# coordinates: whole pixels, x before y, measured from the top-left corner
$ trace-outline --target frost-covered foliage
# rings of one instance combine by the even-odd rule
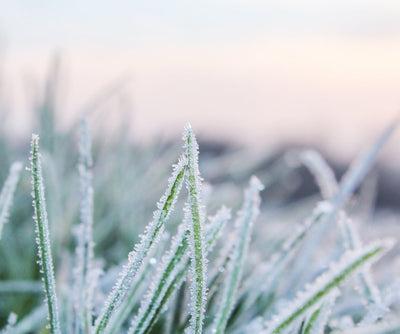
[[[399,333],[400,294],[398,246],[388,237],[396,239],[400,230],[393,219],[364,215],[373,210],[374,187],[363,187],[379,152],[397,126],[391,124],[367,150],[358,157],[340,180],[320,153],[310,150],[290,152],[271,167],[260,167],[261,157],[227,153],[212,158],[200,155],[198,142],[190,125],[184,129],[182,153],[179,145],[148,149],[127,142],[124,131],[120,132],[119,142],[105,145],[99,137],[92,140],[87,122],[83,121],[80,127],[78,143],[66,148],[69,136],[54,138],[57,132],[54,128],[39,149],[39,136],[33,135],[30,167],[34,223],[31,208],[26,209],[26,222],[22,211],[30,187],[24,178],[21,162],[13,164],[4,179],[0,197],[0,232],[8,216],[10,221],[0,241],[0,309],[1,333],[42,333],[47,325],[51,333],[107,334],[188,333],[287,333],[312,334],[335,333]],[[270,188],[282,182],[286,186],[302,165],[314,178],[319,194],[306,199],[286,201],[281,192],[278,196]],[[33,240],[33,225],[36,231],[37,255],[29,253]],[[231,211],[224,204],[233,208],[235,219],[231,222]],[[370,224],[376,218],[380,224]]]

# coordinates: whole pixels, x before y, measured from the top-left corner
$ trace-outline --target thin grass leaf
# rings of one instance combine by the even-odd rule
[[[128,331],[129,334],[138,334],[147,332],[154,323],[163,307],[164,307],[173,292],[179,288],[183,281],[184,275],[189,268],[189,236],[190,234],[185,223],[179,227],[177,235],[173,239],[171,248],[163,258],[155,279],[151,282],[150,287],[143,300],[137,314],[134,318]],[[223,206],[214,217],[210,218],[210,223],[207,227],[206,241],[207,253],[211,250],[223,227],[230,218],[230,211]]]
[[[323,334],[334,306],[337,295],[332,294],[322,305],[313,312],[308,320],[305,325],[303,332],[303,334]]]
[[[297,320],[303,316],[319,307],[323,301],[333,293],[346,279],[366,265],[375,261],[391,247],[391,243],[382,241],[364,247],[358,250],[346,252],[338,262],[330,266],[328,271],[319,277],[303,292],[299,293],[295,300],[287,306],[269,321],[265,323],[263,333],[269,333],[276,334],[283,333]]]
[[[96,279],[96,273],[93,266],[93,261],[94,253],[93,249],[94,245],[93,240],[93,190],[92,181],[93,177],[92,172],[93,162],[91,152],[91,140],[87,121],[82,119],[80,127],[79,152],[80,199],[80,224],[77,231],[76,261],[75,276],[75,294],[74,309],[76,332],[79,333],[83,331],[88,334],[91,332],[92,322],[93,297]]]
[[[174,207],[183,183],[185,172],[186,160],[183,156],[174,167],[172,175],[169,180],[167,190],[156,206],[159,209],[154,212],[152,221],[147,226],[144,233],[140,238],[139,243],[135,245],[134,250],[129,254],[127,263],[120,274],[118,279],[112,290],[100,315],[96,321],[95,332],[97,334],[104,332],[116,308],[118,308],[130,289],[134,278],[142,266],[145,258],[154,246],[157,244],[164,229],[164,224],[168,219]]]
[[[245,197],[243,206],[238,215],[235,228],[236,232],[236,241],[230,263],[229,263],[221,301],[212,327],[213,327],[212,332],[218,334],[224,333],[226,327],[236,301],[236,296],[238,288],[242,275],[244,263],[249,245],[252,227],[258,215],[260,202],[259,192],[264,188],[257,178],[253,176],[251,179],[249,187],[245,193]]]
[[[33,188],[32,194],[33,198],[34,215],[36,235],[36,240],[38,248],[38,255],[44,287],[48,309],[48,314],[51,334],[60,333],[60,327],[54,273],[53,262],[51,252],[51,247],[45,198],[44,186],[43,182],[41,166],[41,161],[39,149],[39,136],[33,134],[31,145],[31,155],[30,159],[31,163],[32,189]]]
[[[339,190],[333,201],[334,206],[341,207],[349,198],[370,170],[372,165],[375,163],[378,155],[384,146],[392,136],[399,124],[399,120],[397,120],[391,124],[379,135],[377,139],[371,147],[359,155],[353,162],[348,170],[342,178],[340,182]]]
[[[186,125],[183,138],[185,145],[186,155],[188,163],[188,174],[186,183],[189,195],[185,210],[185,220],[188,226],[190,233],[189,241],[191,253],[191,274],[192,278],[191,283],[191,316],[189,332],[194,334],[198,334],[202,333],[203,324],[206,304],[206,268],[207,270],[204,242],[204,214],[201,199],[201,179],[198,164],[198,145],[194,134],[190,125]]]
[[[323,198],[328,199],[332,198],[338,191],[338,186],[335,175],[332,170],[329,166],[324,158],[317,152],[313,150],[304,150],[304,151],[289,153],[287,157],[295,164],[299,163],[304,165],[310,172],[313,175],[323,197]]]
[[[6,222],[7,222],[9,214],[10,207],[11,207],[15,190],[20,177],[20,173],[22,169],[22,164],[19,162],[14,162],[11,166],[6,180],[1,190],[0,197],[0,239],[1,239],[3,227]]]

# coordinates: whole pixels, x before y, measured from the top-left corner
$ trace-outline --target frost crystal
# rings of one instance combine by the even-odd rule
[[[167,189],[165,193],[157,204],[157,209],[153,215],[153,219],[146,227],[144,234],[140,236],[140,242],[135,245],[134,249],[128,256],[128,261],[124,266],[115,285],[112,290],[101,313],[96,322],[95,331],[96,334],[101,333],[105,330],[116,308],[118,308],[130,289],[134,278],[142,266],[145,258],[153,247],[157,244],[164,229],[164,224],[168,219],[173,209],[182,186],[184,178],[186,162],[186,158],[183,156],[173,168],[172,176],[169,180]]]
[[[20,177],[20,173],[23,165],[19,162],[15,162],[11,165],[8,176],[1,190],[0,197],[0,238],[1,240],[2,231],[4,224],[7,222],[10,208],[12,203],[13,198],[16,186]]]
[[[34,215],[36,235],[36,240],[38,248],[38,254],[42,277],[48,309],[48,312],[50,327],[51,334],[60,333],[59,315],[58,315],[56,291],[53,264],[52,258],[46,206],[44,188],[42,176],[40,155],[39,150],[39,138],[36,134],[32,136],[31,151],[31,165],[33,205],[34,209]]]

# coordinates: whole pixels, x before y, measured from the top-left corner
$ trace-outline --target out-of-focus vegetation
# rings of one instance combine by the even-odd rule
[[[316,151],[292,150],[273,160],[267,150],[245,151],[226,145],[200,144],[200,170],[205,182],[201,185],[197,171],[196,149],[191,132],[186,133],[182,164],[189,193],[179,197],[174,213],[166,220],[169,202],[160,201],[161,216],[155,215],[153,221],[165,222],[165,233],[145,227],[152,218],[155,205],[165,190],[172,165],[180,155],[182,145],[157,138],[150,144],[139,143],[129,135],[132,130],[128,118],[111,134],[100,131],[107,122],[107,114],[98,114],[101,103],[116,96],[118,89],[107,90],[83,109],[83,115],[94,132],[92,145],[93,165],[82,163],[82,138],[79,134],[79,122],[62,132],[57,125],[59,66],[54,62],[41,96],[32,108],[34,118],[33,131],[40,135],[41,164],[47,205],[48,219],[58,299],[59,324],[63,333],[77,332],[116,333],[128,330],[132,333],[178,333],[189,327],[194,332],[238,333],[255,332],[278,333],[315,333],[356,330],[374,333],[400,332],[400,293],[398,246],[385,242],[370,243],[385,236],[397,239],[400,235],[400,228],[396,211],[375,211],[376,175],[369,173],[380,150],[395,129],[395,125],[388,128],[352,166],[341,181]],[[0,243],[0,325],[11,333],[45,332],[47,310],[37,258],[36,239],[31,195],[32,189],[30,171],[23,169],[9,212],[8,224],[3,224]],[[93,235],[87,243],[88,248],[94,240],[92,269],[100,270],[98,284],[94,283],[89,322],[93,329],[79,325],[81,318],[75,314],[79,308],[74,287],[79,259],[76,250],[82,231],[78,229],[87,214],[93,219]],[[2,131],[0,135],[0,184],[5,181],[13,161],[20,161],[29,168],[30,136],[18,144]],[[133,275],[119,298],[110,291],[136,242],[149,248],[147,252],[136,251],[128,276]],[[82,192],[82,168],[90,169],[89,187],[93,189],[93,216]],[[297,193],[304,175],[314,193],[301,196]],[[242,208],[231,222],[226,210],[218,211],[222,204],[231,207],[233,212]],[[244,198],[241,193],[253,173],[260,181],[253,178]],[[369,263],[382,253],[386,254],[370,271]],[[146,244],[148,235],[159,241],[157,245]],[[114,309],[103,306],[106,300],[117,303]],[[84,281],[81,289],[90,289]],[[171,201],[178,195],[171,191]],[[262,185],[261,204],[258,195]],[[217,214],[211,220],[203,217]],[[306,292],[296,297],[299,290]]]

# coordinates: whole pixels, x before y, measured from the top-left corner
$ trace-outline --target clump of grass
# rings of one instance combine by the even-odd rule
[[[46,204],[38,135],[32,136],[31,167],[32,189],[39,264],[47,306],[40,305],[18,321],[11,312],[10,321],[3,329],[3,333],[21,333],[42,331],[47,313],[50,333],[118,334],[177,333],[294,333],[311,334],[337,331],[344,303],[349,299],[341,288],[354,277],[361,283],[363,293],[358,295],[366,304],[349,313],[355,326],[354,332],[362,328],[378,333],[381,328],[398,328],[398,322],[391,320],[399,314],[391,305],[400,303],[396,298],[386,298],[379,285],[372,277],[369,267],[392,247],[392,241],[379,240],[363,245],[346,206],[354,192],[368,173],[378,153],[395,129],[394,124],[385,130],[371,148],[357,158],[339,183],[326,161],[317,153],[312,151],[297,152],[291,156],[294,161],[305,165],[315,177],[323,199],[302,223],[298,224],[272,247],[255,246],[260,237],[269,236],[272,241],[275,235],[261,202],[260,192],[263,188],[261,181],[255,176],[251,177],[234,224],[230,224],[231,210],[223,206],[212,215],[213,210],[206,207],[202,198],[204,192],[199,164],[199,147],[192,128],[188,125],[183,134],[184,147],[167,183],[166,190],[157,204],[153,216],[124,262],[108,269],[100,276],[96,260],[101,258],[102,249],[93,247],[98,223],[96,219],[96,173],[88,124],[84,121],[81,125],[78,164],[80,191],[75,256],[64,244],[64,257],[71,259],[74,274],[72,278],[65,274],[71,268],[62,266],[57,277],[65,285],[72,284],[70,293],[64,294],[59,305]],[[14,164],[0,196],[0,230],[8,214],[22,164]],[[0,284],[21,293],[37,293],[37,281],[11,281]],[[321,239],[326,240],[327,229],[341,238],[336,244],[321,245]],[[305,276],[305,286],[294,293],[287,283],[299,278],[297,283],[302,284]],[[183,202],[179,197],[185,183],[188,198]],[[313,263],[316,252],[325,265]],[[173,213],[175,207],[183,208],[182,212]]]

